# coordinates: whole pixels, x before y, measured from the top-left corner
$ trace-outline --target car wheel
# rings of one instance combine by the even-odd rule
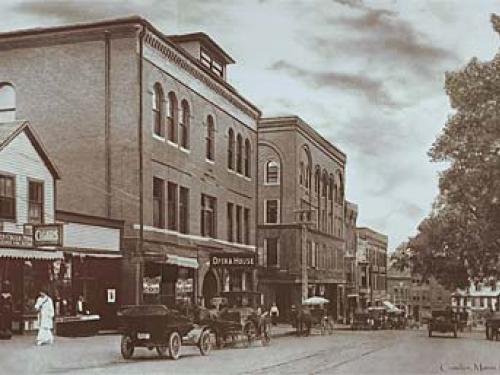
[[[177,360],[180,356],[181,347],[182,343],[182,339],[177,331],[175,331],[170,334],[169,339],[169,343],[168,347],[169,355],[173,360]]]
[[[132,357],[135,347],[134,349],[134,344],[132,338],[128,335],[123,335],[121,339],[121,353],[123,358],[125,359],[129,359]]]
[[[211,336],[209,330],[204,330],[201,335],[199,340],[199,344],[198,344],[201,355],[208,355],[211,349]]]

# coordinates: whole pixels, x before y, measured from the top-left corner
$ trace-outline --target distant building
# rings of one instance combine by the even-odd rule
[[[345,239],[344,212],[345,171],[346,155],[335,146],[326,140],[300,118],[294,117],[261,118],[258,127],[258,212],[259,288],[264,294],[266,305],[276,302],[284,318],[292,305],[300,305],[302,299],[315,295],[330,299],[329,310],[333,316],[340,317],[344,310],[342,297],[345,293],[344,262]]]
[[[387,255],[388,237],[369,228],[356,228],[357,238],[357,247],[356,258],[358,270],[359,299],[361,307],[380,305],[386,297],[387,283]]]
[[[346,286],[345,288],[346,298],[344,318],[348,319],[357,308],[359,301],[359,286],[357,282],[357,265],[356,261],[357,241],[356,226],[358,214],[358,206],[351,202],[346,201],[345,206],[345,244],[346,250],[344,256],[344,267]]]

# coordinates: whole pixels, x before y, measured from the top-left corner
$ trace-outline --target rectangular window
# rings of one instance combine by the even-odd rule
[[[189,189],[184,187],[180,187],[179,196],[179,233],[189,233]]]
[[[278,238],[268,238],[266,239],[265,240],[265,247],[267,255],[267,266],[270,267],[277,267],[278,265]]]
[[[250,244],[250,209],[246,208],[244,210],[244,243],[246,244]]]
[[[16,216],[15,188],[15,183],[14,177],[4,176],[0,176],[0,219],[15,220]]]
[[[306,247],[307,255],[306,253],[307,259],[307,266],[310,267],[312,266],[312,259],[313,245],[311,241],[307,241],[307,249]]]
[[[268,224],[274,224],[279,223],[279,200],[266,200],[265,203],[265,223]]]
[[[168,182],[167,189],[167,194],[168,204],[167,213],[168,219],[167,221],[168,225],[168,229],[174,230],[178,230],[177,222],[178,204],[177,191],[178,187],[176,183]]]
[[[153,180],[153,226],[159,228],[164,228],[164,181],[158,178],[154,177]]]
[[[236,207],[236,242],[238,243],[242,243],[242,207],[238,205]]]
[[[43,223],[44,194],[43,183],[41,182],[29,181],[29,195],[28,199],[29,203],[28,212],[28,223]]]
[[[202,193],[201,200],[201,232],[202,236],[216,238],[216,198],[203,194]]]
[[[231,203],[227,203],[227,238],[229,242],[233,242],[234,239],[233,234],[233,217],[234,205]]]

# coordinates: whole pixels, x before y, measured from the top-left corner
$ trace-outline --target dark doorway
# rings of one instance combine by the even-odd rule
[[[205,307],[211,307],[210,304],[211,299],[216,296],[218,291],[217,279],[214,274],[214,273],[211,269],[205,276],[204,278],[202,292],[204,299]]]

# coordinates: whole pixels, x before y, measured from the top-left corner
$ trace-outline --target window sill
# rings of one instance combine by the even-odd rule
[[[156,134],[153,133],[152,138],[162,142],[165,142],[165,138]]]
[[[245,176],[243,176],[245,180],[250,182],[251,181],[251,177]]]
[[[214,165],[215,163],[215,161],[210,159],[205,158],[205,161],[210,164]]]
[[[167,144],[176,148],[180,148],[179,147],[178,143],[175,142],[168,139],[167,140]]]
[[[235,172],[234,169],[227,168],[228,173],[235,174],[237,173]]]
[[[181,146],[179,146],[180,151],[185,152],[183,153],[190,154],[191,152],[191,150],[189,149],[187,149]]]
[[[281,223],[279,222],[271,223],[265,222],[264,221],[264,225],[276,225]]]
[[[264,186],[278,186],[280,185],[279,181],[278,183],[270,183],[264,182]]]

